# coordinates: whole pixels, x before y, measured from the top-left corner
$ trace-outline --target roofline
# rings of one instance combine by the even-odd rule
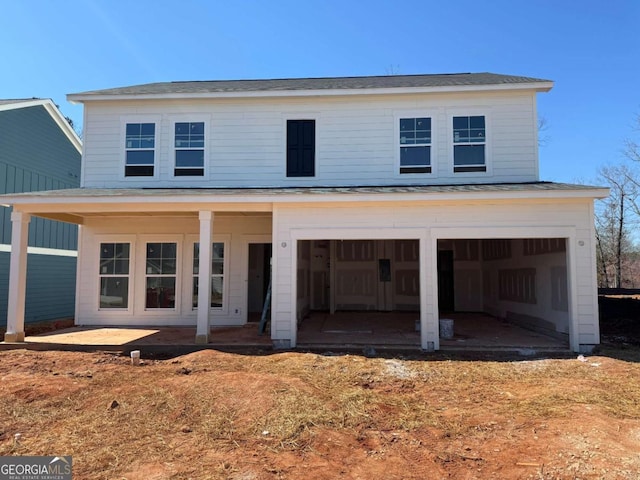
[[[525,189],[517,191],[425,192],[388,192],[376,193],[360,192],[338,193],[280,193],[276,195],[268,193],[249,195],[243,193],[219,195],[212,202],[220,205],[239,204],[337,203],[346,201],[365,202],[405,201],[403,202],[470,200],[550,199],[603,198],[609,196],[609,188],[593,187],[584,189],[566,190],[533,190]],[[216,196],[215,193],[200,194],[186,193],[178,193],[174,195],[168,195],[166,190],[161,190],[152,195],[147,190],[145,194],[113,195],[94,195],[44,196],[37,193],[7,194],[0,196],[1,205],[18,207],[22,211],[36,211],[33,206],[48,207],[41,211],[60,211],[52,206],[59,205],[81,205],[85,207],[73,211],[94,211],[89,207],[93,205],[98,206],[132,204],[144,205],[151,211],[186,211],[179,205],[212,203],[211,196]],[[113,192],[119,189],[104,189]]]
[[[82,153],[82,141],[55,104],[51,99],[45,98],[47,99],[34,99],[23,101],[19,100],[14,103],[9,103],[0,105],[0,112],[38,106],[42,105],[80,154]]]
[[[537,82],[477,85],[457,85],[422,87],[370,88],[354,89],[321,89],[307,90],[303,89],[281,90],[267,90],[224,92],[177,93],[149,94],[120,94],[112,95],[101,93],[89,93],[67,94],[67,100],[74,104],[91,101],[144,100],[166,99],[221,98],[250,98],[332,96],[361,95],[385,95],[462,92],[497,91],[526,90],[534,90],[538,92],[548,92],[555,84],[551,81]]]

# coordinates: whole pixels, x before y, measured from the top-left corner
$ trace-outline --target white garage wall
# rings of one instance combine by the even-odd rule
[[[291,281],[297,253],[293,240],[304,238],[348,239],[381,238],[419,238],[427,245],[420,265],[427,265],[429,271],[421,274],[421,285],[425,299],[421,301],[421,316],[423,323],[423,348],[439,348],[437,329],[437,290],[436,253],[438,239],[498,238],[542,238],[565,237],[569,239],[567,248],[570,261],[568,265],[570,294],[569,325],[572,347],[577,350],[580,344],[591,345],[599,343],[599,336],[595,282],[595,263],[591,199],[563,200],[565,201],[525,200],[473,202],[437,202],[382,204],[362,203],[323,205],[301,204],[288,206],[274,205],[274,270],[277,280],[274,286],[273,323],[272,337],[277,341],[290,342],[295,345],[296,335],[294,286]],[[411,237],[408,231],[416,232]]]

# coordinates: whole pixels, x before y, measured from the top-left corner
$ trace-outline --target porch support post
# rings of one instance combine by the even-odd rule
[[[11,215],[12,228],[8,298],[7,323],[7,329],[4,338],[5,342],[23,342],[25,335],[24,328],[26,285],[27,262],[28,230],[30,219],[30,215],[22,212],[13,211]]]
[[[214,214],[210,211],[199,211],[199,217],[200,225],[199,248],[198,281],[198,295],[197,324],[195,344],[205,344],[209,342],[210,322],[211,286],[212,264],[212,252],[213,224]]]
[[[438,324],[438,307],[437,300],[438,296],[437,283],[437,240],[432,237],[431,232],[427,231],[419,238],[420,296],[420,337],[421,349],[425,351],[433,351],[439,349],[439,336],[437,326],[434,330],[433,324]]]

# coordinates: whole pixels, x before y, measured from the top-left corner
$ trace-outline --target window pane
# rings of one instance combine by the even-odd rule
[[[176,255],[177,247],[176,243],[162,243],[161,246],[162,252],[162,256],[164,259],[171,258],[173,259],[177,258]]]
[[[192,302],[192,306],[193,308],[197,308],[198,304],[198,285],[199,279],[196,275],[196,277],[193,277],[193,289]]]
[[[223,277],[213,277],[211,285],[211,307],[222,307],[223,295]]]
[[[223,260],[216,260],[214,259],[212,263],[212,274],[216,274],[221,275],[225,272],[223,272],[224,264]]]
[[[198,274],[199,262],[199,242],[195,242],[194,245],[193,266],[193,272],[194,274]]]
[[[415,128],[415,120],[416,119],[413,118],[409,119],[400,119],[400,130],[401,132],[408,131],[413,131]]]
[[[153,165],[154,161],[154,152],[151,150],[128,150],[126,153],[126,165]]]
[[[418,130],[430,130],[431,128],[431,119],[429,118],[417,118],[416,121],[416,125],[415,129]]]
[[[109,243],[101,243],[100,258],[103,259],[109,259],[114,258],[115,246],[115,244]]]
[[[148,259],[153,258],[161,258],[162,252],[160,243],[147,243],[147,257]]]
[[[454,130],[467,129],[469,128],[469,117],[453,117],[453,126]]]
[[[204,163],[204,150],[180,150],[176,152],[176,167],[203,167]]]
[[[147,277],[146,288],[146,308],[175,308],[175,277]]]
[[[128,274],[129,272],[129,263],[128,259],[123,259],[125,260],[115,260],[114,263],[114,274]]]
[[[191,135],[204,135],[204,122],[195,122],[190,124],[190,131]]]
[[[179,135],[187,135],[188,137],[189,131],[189,123],[185,122],[180,122],[182,123],[176,123],[175,126],[175,131],[176,137]]]
[[[220,259],[224,258],[224,243],[213,243],[213,259]]]
[[[154,168],[153,164],[148,166],[125,166],[125,176],[129,177],[130,176],[154,176]]]
[[[128,243],[118,243],[116,244],[115,245],[115,256],[119,258],[130,258],[129,251],[130,251],[130,247]]]
[[[485,140],[485,133],[484,129],[474,129],[470,130],[470,141],[473,142],[484,142]]]
[[[141,129],[141,135],[146,136],[155,136],[155,124],[153,123],[142,123],[141,126],[140,131]]]
[[[128,277],[104,277],[100,279],[100,308],[128,308]]]
[[[414,144],[415,142],[415,132],[411,131],[412,132],[402,132],[400,138],[400,143],[403,144]]]
[[[400,161],[401,166],[423,166],[430,165],[430,147],[426,146],[419,146],[415,147],[403,147],[399,150],[401,154]]]
[[[484,129],[485,127],[485,117],[483,116],[471,116],[469,120],[469,127],[472,129]]]
[[[154,137],[141,137],[139,144],[139,147],[142,148],[151,149],[155,147],[155,142]]]
[[[485,159],[484,145],[456,145],[454,148],[454,165],[458,166],[473,165],[484,165]]]
[[[175,274],[176,272],[176,261],[175,259],[171,259],[167,260],[163,259],[161,262],[161,273],[164,274]]]
[[[131,124],[126,124],[126,133],[127,137],[134,136],[139,136],[141,133],[141,124],[135,123]]]
[[[100,274],[103,275],[109,275],[114,274],[115,268],[115,261],[113,260],[101,260],[100,265]]]

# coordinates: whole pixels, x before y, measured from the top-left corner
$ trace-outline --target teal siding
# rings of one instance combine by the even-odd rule
[[[0,194],[79,187],[81,155],[42,105],[0,112],[0,190]],[[38,218],[32,218],[29,230],[29,246],[74,250],[77,250],[77,226]],[[10,209],[0,206],[0,244],[11,244],[11,232]]]
[[[59,188],[48,182],[56,180],[72,186],[79,186],[80,174],[80,155],[68,138],[42,105],[25,108],[20,108],[0,112],[0,162],[10,166],[27,169],[29,173],[39,175],[37,180],[23,178],[23,174],[19,172],[17,184],[29,184],[32,188],[25,189],[7,190],[7,193]]]
[[[79,187],[80,181],[81,155],[48,112],[42,105],[0,112],[0,194],[71,188]],[[76,257],[28,254],[25,322],[31,322],[74,316],[75,295]],[[29,229],[29,246],[68,250],[77,250],[77,226],[61,222],[32,217]],[[0,325],[6,325],[9,264],[10,253],[0,252]],[[11,208],[0,207],[0,244],[11,244]]]
[[[31,322],[74,317],[75,303],[76,257],[29,254],[28,260],[25,322]],[[8,275],[10,254],[6,252],[0,252],[0,326],[6,326],[7,311]]]

